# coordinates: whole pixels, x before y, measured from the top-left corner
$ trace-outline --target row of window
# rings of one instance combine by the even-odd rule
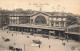
[[[21,18],[22,19],[26,19],[26,17],[10,17],[10,19],[17,19]],[[28,17],[27,19],[29,19]]]
[[[18,20],[10,20],[10,24],[20,24],[18,23],[22,24],[26,23],[30,23],[30,21],[28,20],[24,20],[26,21],[22,20],[23,21]]]
[[[64,24],[66,23],[62,22],[55,22],[51,23],[51,26],[60,27],[65,27]]]
[[[48,20],[59,21],[66,21],[66,18],[51,18]]]
[[[10,17],[10,19],[19,19],[19,17]]]
[[[48,20],[59,21],[66,21],[66,18],[51,18]],[[19,17],[10,17],[10,19],[19,19]],[[27,17],[23,17],[21,18],[25,18]]]

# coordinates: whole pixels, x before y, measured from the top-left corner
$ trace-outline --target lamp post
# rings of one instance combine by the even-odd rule
[[[25,51],[25,43],[24,45],[24,51]]]

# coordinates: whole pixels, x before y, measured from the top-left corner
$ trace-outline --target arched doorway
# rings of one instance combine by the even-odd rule
[[[36,17],[35,22],[37,24],[47,24],[47,22],[44,16],[39,15],[39,16]]]

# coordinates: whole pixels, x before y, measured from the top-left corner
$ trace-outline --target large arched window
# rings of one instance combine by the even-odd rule
[[[36,17],[35,22],[37,24],[46,24],[47,23],[45,17],[40,15]]]

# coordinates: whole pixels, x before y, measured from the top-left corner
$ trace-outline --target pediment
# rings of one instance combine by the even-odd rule
[[[49,16],[49,14],[41,12],[39,12],[33,15],[32,16],[32,17],[38,15],[42,15]]]

